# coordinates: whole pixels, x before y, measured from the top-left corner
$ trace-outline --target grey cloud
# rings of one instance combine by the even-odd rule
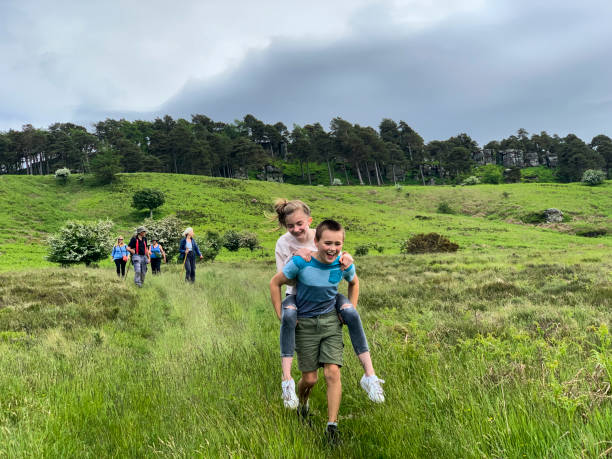
[[[601,18],[601,9],[610,10],[607,5],[597,1],[598,10],[563,6],[552,10],[541,3],[507,2],[504,16],[497,16],[493,7],[476,16],[456,15],[434,27],[416,32],[396,24],[383,14],[371,14],[366,28],[363,15],[353,22],[355,29],[348,38],[323,45],[277,39],[265,50],[251,53],[238,68],[213,80],[188,82],[159,112],[183,116],[201,112],[215,119],[230,121],[250,113],[268,122],[305,123],[318,121],[325,125],[335,116],[375,127],[383,117],[405,120],[428,140],[444,138],[465,131],[483,144],[490,139],[505,137],[522,127],[533,133],[542,130],[564,134],[574,132],[587,140],[609,128],[612,112],[609,102],[612,95],[608,84],[612,72],[609,45],[612,33]]]
[[[49,84],[63,85],[70,106],[53,107],[57,100],[45,102],[46,87],[34,88],[34,93],[43,105],[39,111],[53,121],[75,121],[86,125],[105,118],[149,119],[166,114],[189,118],[190,114],[203,113],[216,120],[231,121],[250,113],[267,122],[283,121],[287,125],[320,122],[325,126],[335,115],[363,125],[377,126],[383,117],[405,120],[428,140],[443,139],[464,131],[482,143],[507,136],[522,127],[533,133],[542,130],[563,135],[572,131],[586,140],[601,132],[610,134],[612,115],[612,69],[611,48],[612,30],[607,23],[612,7],[607,0],[587,0],[579,4],[569,0],[554,3],[540,0],[500,0],[488,2],[484,8],[455,13],[434,24],[399,23],[384,0],[359,11],[351,20],[349,33],[341,39],[331,40],[274,38],[266,49],[252,51],[233,69],[208,80],[189,79],[172,97],[152,112],[112,111],[110,99],[134,89],[120,78],[121,60],[114,72],[106,76],[88,60],[77,72],[62,73],[67,68],[74,68],[75,53],[70,62],[61,61],[62,56],[49,55],[45,64]],[[181,69],[165,66],[162,57],[148,72],[173,72],[179,76],[202,56],[192,54],[180,60]],[[32,104],[14,110],[0,109],[0,122],[30,116],[28,122],[34,122]],[[130,74],[129,81],[149,85],[145,72]],[[88,45],[97,44],[93,54],[105,49],[93,38]],[[38,64],[32,72],[41,72]]]

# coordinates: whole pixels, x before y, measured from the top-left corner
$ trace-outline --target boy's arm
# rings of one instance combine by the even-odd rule
[[[276,313],[278,319],[280,320],[281,316],[281,301],[282,303],[281,294],[281,286],[287,283],[288,279],[283,272],[279,272],[270,280],[270,293],[272,304]]]
[[[359,281],[357,275],[355,275],[351,281],[349,281],[348,293],[348,297],[351,304],[356,308],[357,306],[359,294]]]
[[[340,262],[341,268],[343,271],[350,267],[350,265],[352,265],[354,261],[352,256],[347,252],[343,252],[341,255],[339,262]]]

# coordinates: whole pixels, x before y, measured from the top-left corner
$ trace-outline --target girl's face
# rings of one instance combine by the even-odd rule
[[[285,217],[286,227],[289,233],[294,237],[300,242],[305,242],[309,239],[309,234],[308,230],[312,221],[312,217],[308,216],[301,210],[297,210]]]

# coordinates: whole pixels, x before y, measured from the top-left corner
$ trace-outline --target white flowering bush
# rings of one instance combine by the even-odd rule
[[[478,177],[474,176],[469,176],[460,184],[463,185],[467,186],[471,185],[475,185],[480,183],[480,179]]]
[[[594,186],[602,184],[606,177],[606,173],[600,170],[588,169],[583,174],[581,182],[590,186]]]
[[[70,170],[67,168],[60,168],[55,171],[55,177],[60,183],[65,184],[68,180],[70,176]]]
[[[113,222],[109,220],[103,220],[96,222],[81,222],[69,221],[59,231],[48,238],[48,252],[47,259],[52,262],[58,263],[63,266],[74,264],[84,263],[87,267],[91,264],[107,258],[110,254],[114,239],[111,230],[113,226]]]
[[[145,219],[143,224],[147,229],[147,239],[150,243],[154,237],[163,248],[166,254],[167,262],[171,260],[178,254],[180,242],[183,236],[184,224],[180,219],[172,215],[159,220],[154,220],[150,218]]]

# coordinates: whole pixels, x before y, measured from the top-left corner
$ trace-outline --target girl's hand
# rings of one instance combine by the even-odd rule
[[[345,270],[346,269],[352,265],[354,261],[352,256],[348,253],[347,252],[343,252],[341,256],[339,261],[341,266],[341,270]]]
[[[311,250],[306,248],[301,248],[295,252],[294,255],[299,256],[304,259],[304,261],[308,262],[311,260],[312,254]]]

